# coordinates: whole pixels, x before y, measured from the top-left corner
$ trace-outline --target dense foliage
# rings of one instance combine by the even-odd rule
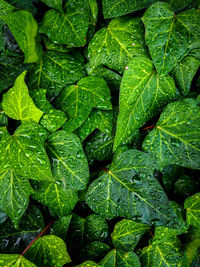
[[[200,4],[198,0],[57,0],[0,0],[0,267],[17,266],[60,267],[64,266],[145,267],[196,267],[200,265],[200,82],[198,71],[200,64]]]

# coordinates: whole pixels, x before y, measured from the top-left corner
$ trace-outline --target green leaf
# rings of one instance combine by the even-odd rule
[[[0,126],[7,126],[8,124],[8,119],[5,113],[6,112],[2,110],[2,106],[0,102]]]
[[[56,109],[52,106],[46,98],[47,89],[38,89],[36,90],[34,90],[30,91],[30,94],[36,106],[44,113],[40,121],[40,124],[46,129],[51,132],[54,132],[61,128],[65,122],[67,118],[64,112]]]
[[[125,251],[130,251],[134,250],[137,244],[143,235],[149,230],[150,230],[150,227],[147,225],[135,222],[131,220],[124,219],[120,221],[115,225],[113,233],[111,234],[112,240],[112,242],[117,249],[121,249]]]
[[[51,235],[55,235],[63,239],[64,241],[66,238],[67,233],[69,226],[69,225],[71,221],[72,215],[68,215],[68,216],[61,217],[57,220],[54,223],[51,228],[51,232],[50,230]]]
[[[176,90],[175,85],[173,80],[170,76],[160,77],[156,71],[154,67],[153,62],[147,57],[137,57],[130,61],[122,79],[120,88],[119,109],[120,111],[118,117],[117,125],[117,129],[115,138],[114,151],[120,145],[131,142],[140,127],[142,126],[149,120],[159,113],[159,112],[164,106],[175,98],[176,94]]]
[[[200,145],[199,141],[200,137],[199,125],[200,109],[196,100],[188,98],[186,99],[170,103],[161,114],[156,126],[146,137],[143,143],[143,147],[144,151],[152,152],[157,159],[158,166],[162,167],[170,164],[174,164],[188,168],[196,169],[200,169]]]
[[[110,247],[106,244],[102,242],[95,241],[85,246],[80,252],[80,261],[91,260],[97,261],[103,257],[110,251]]]
[[[52,42],[48,37],[44,35],[43,38],[45,45],[45,47],[49,50],[51,50],[61,52],[69,52],[73,49],[72,48],[68,48],[67,45],[63,45]]]
[[[78,81],[85,76],[84,68],[83,63],[72,55],[68,53],[64,53],[52,51],[47,51],[44,55],[42,61],[37,66],[33,66],[33,70],[30,74],[30,87],[34,89],[47,88],[47,97],[50,98],[57,96],[62,89],[68,85],[74,83]]]
[[[111,69],[119,71],[121,73],[123,72],[125,67],[130,59],[136,56],[146,55],[147,53],[146,47],[144,43],[144,31],[143,26],[139,18],[124,17],[120,17],[113,20],[109,23],[107,28],[102,28],[95,34],[88,47],[88,56],[92,67],[96,67],[103,64]]]
[[[23,256],[15,254],[0,254],[0,264],[5,267],[16,267],[14,266],[19,267],[37,267],[36,265],[25,258]]]
[[[58,131],[48,137],[46,144],[46,150],[51,162],[52,170],[53,175],[57,182],[64,187],[69,188],[75,190],[84,190],[89,180],[89,173],[87,160],[85,156],[79,139],[76,135],[72,134],[68,134],[64,131]]]
[[[45,235],[47,236],[40,237],[29,249],[26,253],[26,257],[31,260],[38,266],[58,267],[62,267],[65,264],[71,262],[70,256],[69,256],[67,251],[65,242],[63,240],[56,236],[52,235]]]
[[[86,261],[82,263],[81,264],[76,266],[77,267],[99,267],[101,266],[97,264],[93,261]]]
[[[194,9],[188,10],[175,15],[173,11],[167,3],[157,2],[148,8],[144,14],[142,20],[145,26],[145,37],[146,43],[149,47],[150,53],[158,73],[164,75],[170,72],[184,57],[189,51],[189,45],[196,40],[199,44],[200,29],[199,31],[200,16],[198,11]]]
[[[90,114],[85,121],[76,131],[76,133],[82,141],[96,129],[98,129],[102,132],[110,136],[111,134],[112,136],[113,120],[113,111],[109,111],[103,110],[93,109]],[[66,128],[64,127],[63,127],[64,129]]]
[[[42,111],[37,108],[36,107],[34,103],[29,94],[28,89],[25,83],[25,78],[26,72],[23,72],[16,80],[14,86],[7,92],[3,95],[3,97],[2,106],[6,114],[11,118],[16,120],[20,120],[23,122],[36,122],[38,123],[43,113]]]
[[[200,65],[200,61],[191,56],[187,56],[172,70],[171,74],[174,79],[177,86],[180,91],[184,96],[188,95],[189,92],[191,87],[192,81]]]
[[[113,249],[99,262],[100,266],[109,267],[122,267],[120,266],[129,267],[140,267],[141,265],[138,257],[133,251],[125,252],[119,250]]]
[[[34,187],[35,193],[31,196],[35,199],[48,207],[53,215],[61,216],[67,216],[74,208],[78,200],[78,196],[76,191],[74,191],[54,182],[48,183],[50,182],[39,182],[41,183],[37,183]]]
[[[158,182],[153,176],[154,162],[148,155],[140,151],[134,150],[128,150],[118,156],[116,160],[112,164],[110,170],[107,170],[106,173],[90,184],[87,194],[87,202],[90,208],[96,213],[100,214],[108,219],[112,219],[118,217],[123,217],[135,220],[138,222],[145,223],[152,225],[170,225],[173,227],[177,224],[176,220],[177,220],[176,216],[164,192]]]
[[[63,11],[62,6],[62,4],[63,0],[41,0],[41,1],[50,7],[56,9],[61,12]]]
[[[21,49],[24,52],[25,56],[24,63],[33,63],[38,61],[40,57],[40,48],[36,43],[36,38],[38,27],[37,23],[34,18],[30,11],[16,11],[2,17],[3,21],[7,24],[12,33]]]
[[[197,193],[187,198],[186,199],[184,203],[184,207],[186,210],[186,220],[188,224],[197,228],[200,229],[200,193]]]
[[[54,42],[60,44],[66,44],[70,47],[80,47],[85,45],[89,25],[90,9],[89,0],[68,0],[63,8],[63,13],[58,12],[54,9],[47,11],[44,16],[40,27],[39,32],[45,34]],[[52,25],[53,22],[53,27]]]
[[[196,252],[197,252],[200,247],[200,230],[193,227],[191,227],[186,237],[185,246],[186,253],[189,265],[190,264],[192,264],[193,260],[195,257]],[[190,265],[192,266],[194,265]]]
[[[70,119],[66,122],[64,129],[68,132],[72,132],[82,125],[92,110],[94,108],[106,110],[111,110],[112,106],[110,100],[110,92],[108,87],[105,81],[101,77],[88,76],[88,77],[81,79],[76,85],[72,85],[65,88],[60,94],[57,98],[55,102],[56,107],[60,107],[62,110],[66,112]]]
[[[189,176],[185,175],[183,175],[179,177],[179,179],[175,182],[174,187],[174,193],[176,196],[185,198],[189,196],[193,193],[195,192],[196,186],[195,180]]]

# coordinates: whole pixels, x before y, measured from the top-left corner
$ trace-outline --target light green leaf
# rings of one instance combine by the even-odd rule
[[[52,9],[46,12],[44,16],[40,27],[39,32],[45,34],[54,42],[60,44],[66,44],[70,47],[80,47],[85,45],[89,24],[89,18],[91,13],[90,9],[89,0],[67,0],[63,8],[63,12],[62,14],[56,10]]]
[[[25,78],[26,72],[23,72],[16,80],[14,86],[6,92],[3,96],[2,106],[6,114],[11,118],[16,120],[20,120],[23,122],[36,122],[38,123],[43,113],[42,111],[37,108],[36,107],[33,101],[29,95],[28,89],[26,85],[24,80]]]
[[[137,57],[130,61],[122,79],[120,90],[119,107],[120,111],[118,117],[116,134],[115,138],[114,151],[120,145],[131,142],[138,131],[138,129],[142,126],[149,120],[159,113],[159,112],[164,106],[175,98],[176,94],[176,90],[175,85],[173,79],[169,76],[160,77],[156,71],[154,67],[153,62],[147,57]]]
[[[52,170],[53,175],[57,182],[64,187],[69,188],[75,190],[84,190],[89,180],[89,172],[87,160],[85,156],[79,139],[76,135],[72,134],[68,134],[63,130],[55,133],[49,136],[46,143],[46,150],[51,162]]]
[[[135,222],[131,220],[123,219],[115,225],[113,233],[111,234],[112,240],[112,242],[117,249],[121,249],[125,251],[130,251],[134,250],[137,244],[141,238],[150,228],[148,225]]]
[[[197,193],[187,198],[184,203],[184,207],[186,210],[186,220],[188,224],[195,227],[200,229],[200,193]]]
[[[161,114],[156,126],[146,137],[143,143],[143,149],[154,154],[157,160],[158,167],[163,167],[172,164],[174,164],[188,168],[196,169],[200,169],[200,133],[199,129],[200,125],[200,108],[198,105],[198,101],[190,98],[170,103]]]
[[[21,49],[24,52],[25,56],[24,63],[33,63],[38,61],[40,57],[40,48],[36,43],[36,38],[38,27],[37,23],[34,18],[30,11],[16,11],[2,17],[3,21],[7,24],[12,33]]]
[[[35,193],[31,196],[35,199],[48,207],[53,215],[62,216],[67,216],[74,208],[78,200],[78,196],[76,191],[74,191],[56,183],[48,182],[41,182],[34,186]]]
[[[53,98],[58,95],[63,88],[70,84],[72,84],[78,81],[85,76],[85,73],[83,63],[72,55],[68,53],[64,53],[52,51],[48,51],[44,54],[43,58],[37,66],[33,66],[33,69],[30,74],[29,80],[30,88],[37,89],[44,88],[48,89],[47,94],[48,99]]]
[[[86,261],[82,263],[81,264],[76,266],[77,267],[99,267],[101,266],[92,261]]]
[[[58,237],[53,235],[45,235],[47,236],[40,237],[29,249],[26,253],[26,257],[34,262],[37,266],[50,267],[61,267],[65,264],[71,262],[70,256],[69,255],[67,251],[66,245],[64,241]]]
[[[63,11],[62,6],[62,4],[63,0],[41,0],[41,1],[50,7],[56,9],[61,12]]]
[[[157,2],[148,8],[144,14],[142,20],[145,26],[145,37],[146,43],[149,47],[150,53],[158,73],[164,75],[170,72],[184,57],[189,51],[189,46],[192,42],[196,41],[199,43],[200,32],[199,27],[200,19],[200,15],[198,11],[194,9],[188,10],[175,15],[173,11],[167,3]]]
[[[40,121],[40,124],[46,129],[51,132],[57,131],[58,129],[62,127],[66,120],[67,119],[65,113],[62,111],[55,109],[49,102],[46,98],[47,89],[38,89],[36,90],[34,90],[30,91],[30,94],[36,106],[44,113]]]
[[[112,164],[110,169],[104,174],[90,184],[87,194],[86,200],[90,208],[96,213],[100,214],[108,219],[112,219],[118,217],[123,217],[135,220],[138,222],[145,223],[152,225],[170,225],[174,228],[177,223],[177,219],[172,207],[160,185],[153,175],[154,165],[154,161],[146,154],[137,150],[127,150],[118,156],[116,160]]]
[[[113,20],[109,23],[107,28],[102,28],[95,34],[88,47],[88,56],[92,67],[96,67],[102,64],[112,69],[123,73],[125,67],[130,59],[136,56],[140,57],[140,56],[148,54],[144,42],[144,31],[143,26],[139,18],[124,17],[120,17]]]
[[[82,125],[76,130],[76,134],[80,137],[81,141],[82,141],[96,129],[98,129],[102,132],[110,136],[112,134],[113,122],[113,111],[109,111],[103,110],[93,109],[90,114]],[[66,128],[64,127],[63,127],[64,129]]]
[[[120,266],[127,267],[140,267],[141,265],[138,257],[133,251],[125,252],[119,250],[113,249],[99,262],[100,266],[107,267],[122,267]]]
[[[179,63],[178,63],[176,67],[172,70],[171,74],[174,79],[177,86],[181,93],[185,96],[189,93],[191,87],[192,81],[200,65],[200,60],[198,60],[191,56],[187,56]]]
[[[28,260],[22,256],[17,254],[0,254],[0,265],[6,267],[37,267],[36,265]]]
[[[88,76],[88,77],[81,79],[76,85],[72,85],[65,88],[59,95],[54,103],[56,107],[58,107],[65,111],[69,117],[69,119],[66,123],[64,128],[68,133],[72,132],[82,125],[92,110],[94,108],[106,110],[111,110],[112,108],[111,102],[110,91],[105,81],[101,77]]]

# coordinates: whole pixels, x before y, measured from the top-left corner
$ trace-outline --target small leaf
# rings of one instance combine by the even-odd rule
[[[54,225],[52,225],[50,233],[53,235],[55,235],[63,239],[64,241],[66,238],[66,237],[69,225],[71,221],[72,215],[67,215],[69,216],[65,216],[61,217],[52,224]]]
[[[156,126],[146,137],[143,143],[143,147],[144,151],[152,152],[155,156],[157,158],[158,164],[161,168],[170,164],[174,164],[188,168],[196,169],[200,169],[200,142],[199,144],[200,135],[199,126],[200,108],[197,101],[193,99],[186,99],[170,103],[161,114]]]
[[[23,256],[15,254],[0,254],[0,265],[6,267],[18,266],[21,267],[37,267],[36,265],[25,258]]]
[[[76,266],[77,267],[99,267],[101,266],[92,261],[86,261],[82,263],[81,264]]]
[[[135,222],[131,220],[123,219],[115,225],[113,233],[111,234],[112,240],[112,242],[117,249],[120,249],[126,251],[130,251],[134,250],[141,237],[151,228],[147,225]]]
[[[56,9],[61,12],[63,11],[62,6],[62,4],[63,0],[40,0],[50,7]]]
[[[120,145],[126,143],[130,143],[136,133],[140,127],[144,125],[147,121],[157,115],[160,110],[168,103],[175,98],[176,94],[176,90],[175,85],[173,80],[170,76],[160,77],[156,71],[154,67],[153,62],[147,57],[137,57],[130,61],[122,79],[120,90],[119,107],[120,112],[119,112],[117,124],[117,129],[115,138],[114,151]]]
[[[38,61],[40,57],[40,48],[36,43],[36,38],[38,26],[31,12],[27,11],[18,11],[10,13],[7,16],[1,17],[8,26],[16,40],[21,49],[24,53],[25,54],[25,58],[24,63],[34,63]]]
[[[129,150],[119,155],[116,160],[112,164],[110,169],[104,174],[91,183],[88,189],[86,200],[89,206],[92,210],[108,219],[112,219],[118,217],[123,217],[135,220],[138,222],[145,223],[151,225],[171,225],[173,228],[177,223],[177,218],[164,192],[158,182],[153,175],[154,163],[148,155],[140,151],[134,150]]]
[[[200,229],[200,193],[197,193],[187,198],[186,199],[184,203],[184,207],[186,210],[186,220],[188,224],[197,228]]]
[[[130,266],[135,267],[140,267],[141,265],[138,257],[133,251],[125,252],[119,250],[113,249],[99,262],[100,266],[107,267],[118,267],[122,266],[126,267]]]
[[[64,128],[66,132],[72,132],[82,125],[92,110],[94,108],[106,110],[111,110],[112,108],[110,98],[110,91],[105,81],[101,78],[92,76],[88,76],[88,77],[81,79],[76,85],[72,85],[65,88],[60,94],[57,98],[55,102],[56,107],[60,107],[64,111],[66,112],[69,117],[69,119],[66,123]]]
[[[52,235],[45,235],[47,236],[40,237],[29,249],[26,253],[25,255],[27,258],[32,260],[37,266],[56,267],[61,267],[65,264],[71,262],[70,256],[69,256],[67,251],[65,242],[63,240],[56,236]]]
[[[23,122],[36,122],[38,123],[43,113],[42,111],[37,108],[36,107],[33,101],[29,95],[28,89],[26,85],[24,80],[25,78],[26,72],[23,72],[16,80],[14,85],[8,92],[3,95],[3,98],[2,105],[5,112],[9,117],[16,120],[20,120]]]
[[[100,259],[106,255],[110,250],[110,246],[102,242],[95,241],[85,246],[80,252],[80,256],[79,256],[81,261],[90,260],[98,261]]]

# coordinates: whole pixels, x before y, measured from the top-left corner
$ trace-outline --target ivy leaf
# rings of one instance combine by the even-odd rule
[[[47,97],[50,98],[57,96],[64,87],[70,84],[72,84],[78,81],[85,76],[84,68],[83,63],[72,55],[68,53],[64,53],[53,51],[47,51],[43,56],[43,58],[37,66],[33,66],[33,70],[30,74],[29,80],[30,88],[37,89],[44,88],[48,88],[47,93]]]
[[[37,267],[36,265],[25,258],[23,256],[15,254],[0,254],[0,264],[2,264],[2,266],[9,267],[13,266],[26,267]]]
[[[77,267],[99,267],[101,266],[97,264],[93,261],[86,261],[82,263],[81,264],[76,266]]]
[[[164,192],[158,182],[153,175],[154,163],[148,155],[140,151],[134,150],[128,150],[119,155],[116,160],[112,164],[110,170],[107,170],[106,173],[91,183],[88,189],[86,200],[90,208],[95,212],[109,219],[115,218],[119,216],[135,220],[142,223],[146,223],[152,225],[170,225],[174,227],[177,223],[177,218]]]
[[[157,123],[155,128],[147,135],[143,143],[143,147],[144,151],[152,152],[157,159],[158,164],[161,168],[170,164],[174,164],[188,168],[196,169],[200,169],[200,145],[199,140],[200,136],[199,127],[200,107],[198,105],[198,101],[190,98],[170,103],[162,113]]]
[[[188,234],[186,235],[185,246],[186,253],[189,265],[190,263],[192,267],[193,265],[192,263],[195,258],[195,255],[198,250],[200,247],[200,233],[199,229],[195,228],[196,227],[191,227],[189,230]],[[197,266],[199,265],[195,265],[193,266]]]
[[[36,122],[38,123],[43,113],[43,112],[36,107],[34,103],[29,94],[28,89],[25,83],[24,78],[25,80],[26,71],[25,71],[17,78],[13,87],[6,92],[3,96],[3,98],[2,105],[5,112],[9,117],[16,120],[20,120],[23,122]]]
[[[158,73],[155,70],[153,63],[149,58],[145,57],[139,57],[141,58],[136,58],[130,61],[122,79],[120,90],[119,109],[120,111],[118,117],[116,135],[115,134],[114,152],[118,146],[126,143],[130,143],[134,136],[137,132],[139,128],[144,125],[147,121],[157,115],[160,110],[168,103],[175,98],[176,94],[176,90],[175,85],[173,80],[170,76],[160,77]]]
[[[60,185],[55,182],[50,182],[52,183],[46,182],[41,182],[36,184],[35,185],[34,187],[35,193],[31,196],[35,199],[48,207],[53,215],[61,216],[67,216],[74,208],[78,200],[78,197],[77,192]]]
[[[115,225],[113,233],[111,235],[112,238],[112,242],[117,249],[120,249],[126,251],[130,251],[134,250],[138,242],[141,238],[150,228],[148,225],[135,222],[131,220],[124,219],[120,221]]]
[[[79,47],[84,46],[86,42],[86,38],[89,26],[89,18],[91,13],[90,9],[89,0],[70,0],[65,3],[63,8],[63,12],[61,13],[53,9],[46,12],[44,16],[40,27],[39,32],[45,34],[54,42],[60,44],[66,44],[70,47]],[[53,27],[52,26],[52,22],[56,22]]]
[[[105,81],[101,77],[88,76],[88,77],[81,79],[76,85],[72,85],[65,88],[56,99],[54,104],[61,109],[66,112],[69,117],[69,119],[66,123],[64,128],[66,132],[72,132],[82,125],[92,110],[94,108],[106,110],[111,110],[112,108],[110,98],[110,91]]]
[[[112,267],[129,266],[140,267],[141,265],[138,257],[133,251],[125,252],[119,250],[113,249],[99,262],[100,266],[107,267]]]
[[[29,249],[26,253],[26,258],[30,259],[31,260],[38,266],[58,267],[62,267],[65,264],[71,262],[70,256],[69,256],[67,251],[65,242],[63,240],[56,236],[52,235],[45,235],[47,236],[40,237]]]
[[[76,131],[77,134],[81,140],[81,141],[85,140],[87,136],[91,134],[95,129],[99,129],[102,132],[110,136],[111,134],[112,136],[113,120],[113,111],[109,111],[103,110],[93,109],[90,114],[86,119],[85,121]],[[64,129],[66,128],[64,127],[63,127]]]
[[[188,10],[175,15],[173,11],[167,3],[157,2],[149,7],[143,15],[142,20],[145,26],[145,37],[146,43],[149,47],[150,53],[156,68],[159,74],[164,75],[170,72],[185,56],[189,51],[189,46],[191,42],[198,41],[200,34],[199,26],[200,20],[200,16],[198,11],[194,9]]]
[[[25,56],[24,63],[34,63],[38,61],[40,57],[40,46],[36,44],[36,38],[38,26],[31,12],[27,11],[16,11],[2,17],[3,21],[7,24],[12,33],[21,49],[24,52]]]
[[[180,91],[184,96],[188,95],[189,92],[191,87],[192,81],[200,65],[200,60],[198,60],[191,56],[186,56],[180,63],[176,65],[176,67],[172,70],[171,74],[174,79],[177,86]]]
[[[186,210],[186,220],[188,224],[197,228],[200,229],[200,193],[197,193],[187,198],[186,199],[184,203],[184,207]]]
[[[129,60],[135,56],[139,57],[147,54],[146,47],[144,41],[144,31],[143,26],[140,19],[128,17],[121,17],[113,20],[109,23],[107,28],[102,28],[95,34],[88,47],[88,56],[92,67],[96,67],[103,64],[104,65],[111,69],[116,70],[122,73]]]
[[[57,220],[54,223],[51,228],[51,232],[50,230],[51,235],[55,235],[63,239],[64,241],[66,238],[66,237],[69,226],[70,223],[72,218],[72,215],[67,215],[69,216],[65,216],[61,217]]]
[[[95,241],[85,246],[80,252],[80,256],[79,256],[81,261],[84,261],[88,259],[88,260],[92,260],[97,261],[106,255],[110,250],[110,246],[102,242]]]
[[[36,106],[44,113],[40,121],[40,124],[46,129],[51,132],[54,132],[61,128],[65,122],[67,118],[64,112],[56,109],[52,106],[46,98],[47,89],[38,89],[36,90],[34,90],[30,91],[30,94]]]
[[[63,0],[41,0],[42,2],[46,4],[46,5],[59,11],[60,12],[62,12],[63,11],[62,6],[62,4]]]
[[[51,162],[52,170],[53,175],[57,182],[64,187],[69,188],[75,190],[84,190],[89,180],[89,172],[87,160],[85,156],[79,139],[76,135],[72,134],[68,134],[63,130],[55,133],[49,136],[46,143],[46,150]]]

